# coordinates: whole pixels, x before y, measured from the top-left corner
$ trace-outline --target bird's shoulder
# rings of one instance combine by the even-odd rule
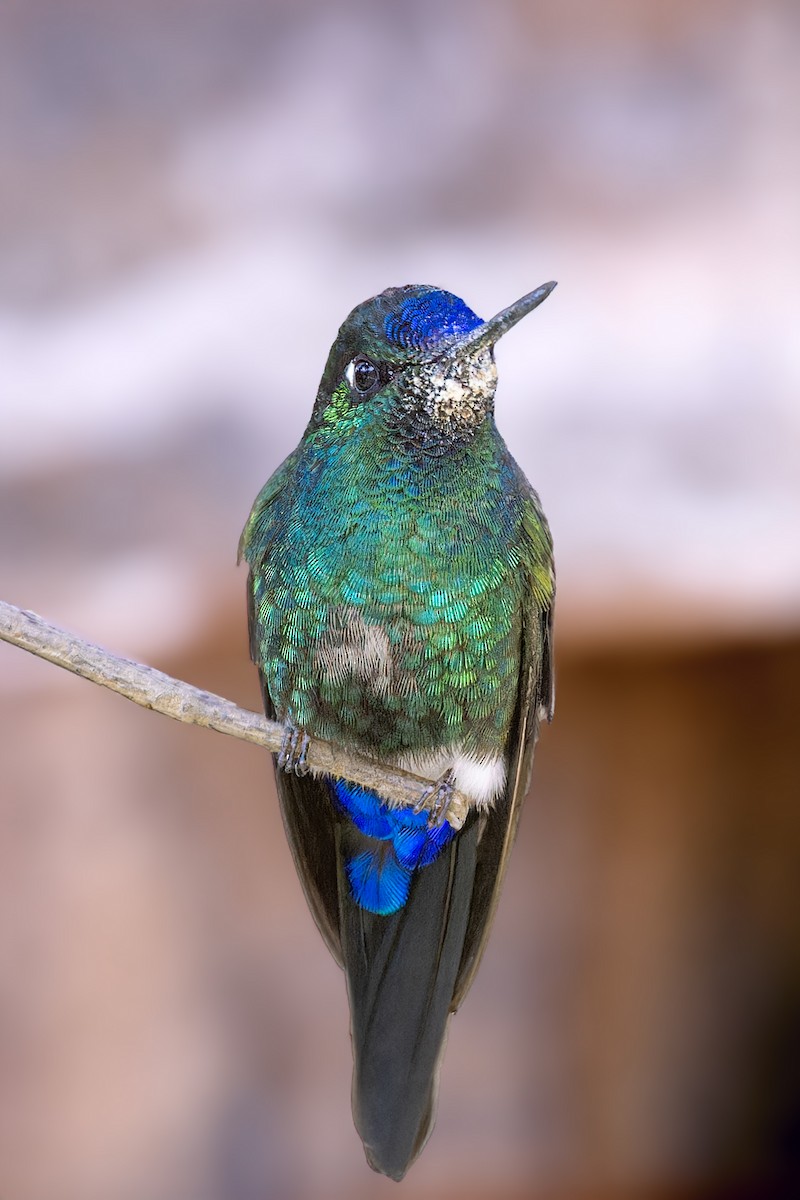
[[[251,568],[268,547],[271,540],[277,512],[281,501],[295,476],[301,447],[297,447],[281,464],[268,479],[256,497],[240,538],[238,550],[238,561],[245,560]]]
[[[528,579],[528,586],[531,598],[541,611],[552,606],[555,590],[555,576],[553,562],[553,542],[551,532],[539,497],[522,469],[511,454],[500,436],[495,435],[496,460],[501,474],[503,492],[513,512],[514,539],[522,568]]]
[[[508,454],[505,463],[514,493],[518,524],[517,548],[524,578],[522,611],[523,633],[521,679],[529,678],[527,704],[531,704],[538,720],[529,723],[533,733],[539,719],[552,720],[554,705],[554,685],[552,651],[553,623],[556,583],[552,535],[538,495],[515,460]]]

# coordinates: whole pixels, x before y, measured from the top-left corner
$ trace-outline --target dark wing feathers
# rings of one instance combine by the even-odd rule
[[[343,965],[339,925],[339,909],[335,838],[336,817],[327,782],[310,776],[300,777],[276,770],[276,783],[285,830],[300,881],[310,910],[326,944],[339,965]],[[253,576],[269,549],[274,535],[276,502],[294,473],[295,451],[269,479],[256,500],[240,540],[239,557],[245,558],[250,568],[248,583],[248,626],[251,657],[257,666],[261,667],[258,624]],[[259,671],[265,714],[274,720],[275,714],[263,675]]]
[[[301,777],[278,770],[275,766],[276,786],[286,835],[309,909],[328,948],[339,966],[344,966],[339,925],[339,885],[337,869],[336,825],[338,820],[327,781],[311,776]],[[262,676],[262,691],[267,716],[274,719],[274,711]]]
[[[508,779],[504,795],[481,818],[483,829],[478,846],[474,889],[471,901],[464,948],[451,1006],[453,1012],[460,1006],[475,976],[487,942],[517,830],[523,802],[529,785],[539,725],[539,711],[545,695],[550,712],[552,689],[550,674],[549,636],[550,612],[543,614],[527,614],[523,622],[520,686],[509,748]]]
[[[553,714],[554,692],[552,649],[552,623],[555,585],[551,534],[537,497],[520,473],[520,486],[524,494],[522,523],[523,553],[527,580],[526,601],[522,614],[519,684],[517,702],[508,745],[508,773],[505,794],[482,817],[484,825],[477,851],[476,873],[462,958],[452,1001],[452,1011],[458,1008],[473,981],[486,945],[516,835],[523,802],[529,786],[535,748],[541,719],[550,720]]]

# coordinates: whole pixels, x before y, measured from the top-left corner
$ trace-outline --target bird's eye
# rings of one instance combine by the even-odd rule
[[[365,358],[355,358],[347,367],[345,375],[350,384],[358,393],[365,395],[374,389],[380,382],[380,371],[374,363]]]

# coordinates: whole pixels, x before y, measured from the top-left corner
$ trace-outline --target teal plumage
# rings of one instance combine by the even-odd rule
[[[455,296],[429,287],[392,288],[355,309],[342,326],[328,358],[311,419],[300,444],[261,490],[242,535],[241,550],[249,565],[250,633],[268,710],[287,725],[288,749],[277,777],[286,827],[309,904],[326,941],[348,973],[355,1053],[354,1112],[372,1166],[400,1179],[432,1128],[436,1077],[447,1018],[468,988],[484,946],[525,790],[539,721],[552,715],[551,623],[554,588],[551,538],[537,498],[494,426],[494,341],[553,290],[549,284],[484,323]],[[305,735],[322,737],[441,780],[437,791],[444,816],[453,786],[470,801],[469,817],[460,832],[426,812],[393,811],[376,794],[304,775],[300,747]]]

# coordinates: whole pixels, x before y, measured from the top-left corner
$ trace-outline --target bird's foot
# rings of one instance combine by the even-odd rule
[[[284,725],[281,747],[277,759],[277,767],[287,773],[302,776],[307,774],[309,770],[306,760],[310,739],[306,731],[299,728],[288,718]]]
[[[418,814],[428,807],[430,811],[428,822],[428,827],[438,827],[442,825],[447,817],[448,811],[454,792],[454,774],[451,768],[440,776],[438,780],[424,789],[413,808],[414,813]]]

